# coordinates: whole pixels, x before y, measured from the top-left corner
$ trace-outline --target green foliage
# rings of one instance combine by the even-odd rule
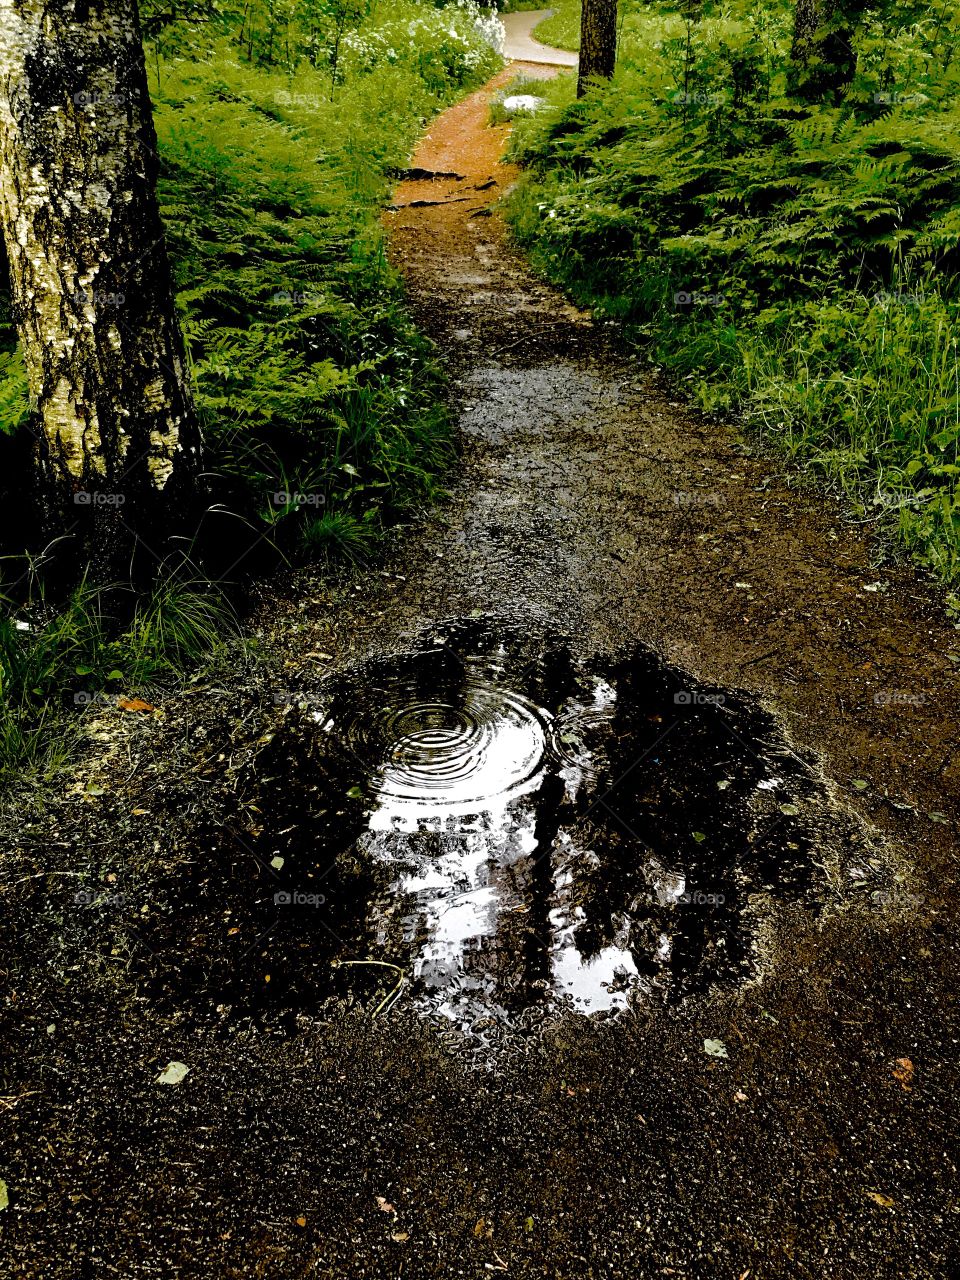
[[[274,538],[284,550],[318,545],[306,532],[318,508],[348,517],[371,536],[412,503],[431,493],[449,451],[448,425],[437,410],[439,379],[430,351],[404,311],[396,281],[385,259],[377,215],[389,196],[390,174],[404,164],[424,118],[492,70],[496,57],[471,29],[467,10],[440,11],[396,0],[359,28],[342,36],[338,56],[342,77],[335,94],[328,69],[302,61],[295,71],[239,61],[226,37],[212,46],[209,62],[168,59],[156,93],[158,134],[164,167],[160,193],[216,500]],[[370,117],[371,102],[378,104],[375,128]]]
[[[536,26],[533,32],[534,38],[549,46],[575,52],[580,50],[581,0],[558,0],[551,7],[552,12]],[[539,5],[529,7],[543,7]]]
[[[198,0],[174,11],[156,1],[143,7],[145,27],[155,41],[148,57],[161,161],[160,198],[198,411],[202,419],[211,502],[230,513],[248,542],[272,545],[282,554],[359,561],[371,554],[386,524],[434,493],[452,449],[440,378],[430,347],[414,328],[384,254],[380,217],[393,181],[428,117],[501,65],[483,34],[483,18],[468,0],[442,9],[413,0],[251,1],[235,12]],[[24,595],[24,580],[43,596],[42,571],[20,575],[18,558],[0,609],[0,776],[30,760],[52,767],[70,742],[63,713],[116,703],[115,695],[182,672],[212,653],[234,624],[224,596],[207,586],[161,578],[147,599],[81,585],[66,607],[47,607]],[[0,293],[0,428],[13,434],[27,419],[26,378],[13,338],[7,299]]]
[[[960,517],[955,425],[957,410],[957,266],[960,259],[960,72],[946,54],[957,7],[950,3],[940,17],[924,12],[905,26],[890,15],[873,15],[856,30],[857,71],[841,103],[812,104],[787,96],[792,11],[783,6],[675,12],[646,7],[626,10],[620,67],[612,84],[574,102],[570,76],[548,89],[554,108],[518,125],[512,148],[528,171],[509,208],[516,234],[541,265],[583,301],[620,320],[711,410],[737,409],[800,464],[812,466],[948,583],[960,578]]]
[[[0,615],[0,781],[29,763],[48,771],[63,762],[77,727],[64,722],[64,712],[88,712],[117,707],[119,697],[141,692],[159,679],[176,674],[215,652],[236,630],[234,615],[224,596],[203,584],[160,582],[152,594],[137,601],[131,617],[128,593],[81,584],[72,594],[66,606],[53,610],[38,604],[17,609]]]
[[[5,351],[0,350],[0,432],[11,435],[26,424],[29,414],[28,388],[26,372],[19,348]]]

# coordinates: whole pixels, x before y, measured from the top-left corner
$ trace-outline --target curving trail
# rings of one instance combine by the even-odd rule
[[[926,585],[908,568],[878,567],[869,543],[830,500],[788,481],[725,424],[703,420],[593,319],[539,279],[512,245],[496,203],[519,175],[501,159],[509,128],[487,126],[490,98],[521,69],[544,76],[551,68],[517,63],[432,124],[412,164],[448,176],[401,184],[388,219],[392,257],[449,373],[462,450],[447,500],[400,531],[375,569],[340,584],[310,570],[267,591],[255,622],[261,662],[190,686],[153,717],[129,716],[92,745],[73,784],[16,837],[0,892],[10,909],[0,948],[4,1082],[0,1088],[0,1177],[11,1189],[0,1274],[26,1280],[95,1276],[190,1280],[403,1277],[412,1280],[653,1280],[935,1280],[960,1273],[956,1204],[959,759],[958,641]],[[669,768],[654,772],[676,699],[644,700],[658,654],[699,680],[766,708],[829,804],[871,828],[873,843],[837,850],[824,824],[805,851],[827,891],[787,894],[780,861],[743,898],[751,929],[750,977],[680,999],[652,999],[618,1020],[532,1015],[503,1057],[469,1068],[457,1031],[433,1029],[387,990],[353,1004],[313,998],[340,943],[310,900],[295,918],[273,895],[356,818],[353,760],[315,752],[327,673],[362,682],[362,697],[392,714],[377,666],[452,620],[511,626],[537,654],[542,636],[564,634],[572,663],[615,662],[644,642],[655,652],[628,688],[642,713],[617,752],[644,741],[651,791],[638,791],[636,809],[677,794]],[[417,738],[383,783],[405,802],[422,791]],[[314,886],[336,911],[352,882],[324,872]],[[517,955],[533,934],[522,903],[508,914]],[[719,752],[693,722],[689,755]],[[102,890],[103,902],[77,909],[77,884]],[[157,1082],[172,1061],[190,1067],[179,1086]],[[343,966],[393,968],[363,949]],[[723,765],[754,747],[724,736]],[[265,1004],[285,981],[302,1003]],[[250,976],[268,1015],[249,1017]],[[548,847],[553,826],[538,813],[535,834]],[[459,762],[460,722],[439,721],[454,741]],[[135,912],[135,938],[117,927]]]
[[[507,35],[503,55],[509,60],[535,64],[568,68],[577,67],[579,59],[577,54],[545,45],[533,36],[533,30],[554,11],[547,9],[542,10],[517,12],[501,15]]]

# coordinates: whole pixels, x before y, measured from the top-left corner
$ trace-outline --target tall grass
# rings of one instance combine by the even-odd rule
[[[79,584],[65,606],[47,610],[42,603],[0,617],[0,781],[28,765],[49,773],[67,759],[79,727],[80,714],[138,705],[152,686],[211,656],[236,633],[236,619],[226,598],[208,585],[162,581],[151,594],[136,601],[131,616],[128,590]]]

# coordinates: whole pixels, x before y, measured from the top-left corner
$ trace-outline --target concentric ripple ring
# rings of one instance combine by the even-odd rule
[[[463,812],[471,808],[478,811],[499,806],[536,785],[541,774],[547,749],[551,716],[531,701],[468,667],[456,703],[416,697],[422,690],[392,690],[394,705],[384,708],[365,736],[377,740],[379,763],[371,778],[371,786],[381,808],[419,808],[434,812]]]

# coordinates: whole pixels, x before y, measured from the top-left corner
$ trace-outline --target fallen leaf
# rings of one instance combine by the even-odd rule
[[[301,1227],[306,1227],[307,1223],[307,1219],[303,1216],[298,1216],[296,1220],[297,1225]]]
[[[895,1203],[893,1199],[881,1193],[872,1191],[866,1191],[865,1195],[881,1207],[893,1207]]]
[[[155,710],[154,705],[137,698],[119,698],[117,704],[120,709],[129,712],[146,712]]]
[[[0,1210],[6,1209],[9,1204],[9,1196],[6,1182],[0,1177]]]
[[[794,816],[799,814],[800,810],[798,806],[791,803],[783,804],[779,807],[782,814],[789,816]]]
[[[906,1057],[895,1059],[895,1064],[892,1070],[892,1075],[900,1084],[903,1089],[907,1091],[911,1091],[911,1082],[913,1078],[915,1069],[911,1060]]]
[[[378,1195],[376,1198],[376,1202],[378,1207],[382,1212],[394,1214],[396,1213],[395,1207],[382,1196]]]
[[[859,791],[863,791],[867,789],[869,785],[868,781],[860,778],[852,779],[852,786]]]
[[[172,1061],[160,1073],[155,1080],[155,1084],[179,1085],[187,1075],[190,1069],[186,1064],[176,1061]]]
[[[397,1232],[393,1232],[391,1238],[397,1242],[406,1242],[409,1238],[409,1233],[405,1231],[401,1231]]]
[[[726,1046],[722,1040],[716,1039],[704,1039],[703,1044],[704,1052],[709,1056],[717,1058],[728,1058],[728,1053]]]

